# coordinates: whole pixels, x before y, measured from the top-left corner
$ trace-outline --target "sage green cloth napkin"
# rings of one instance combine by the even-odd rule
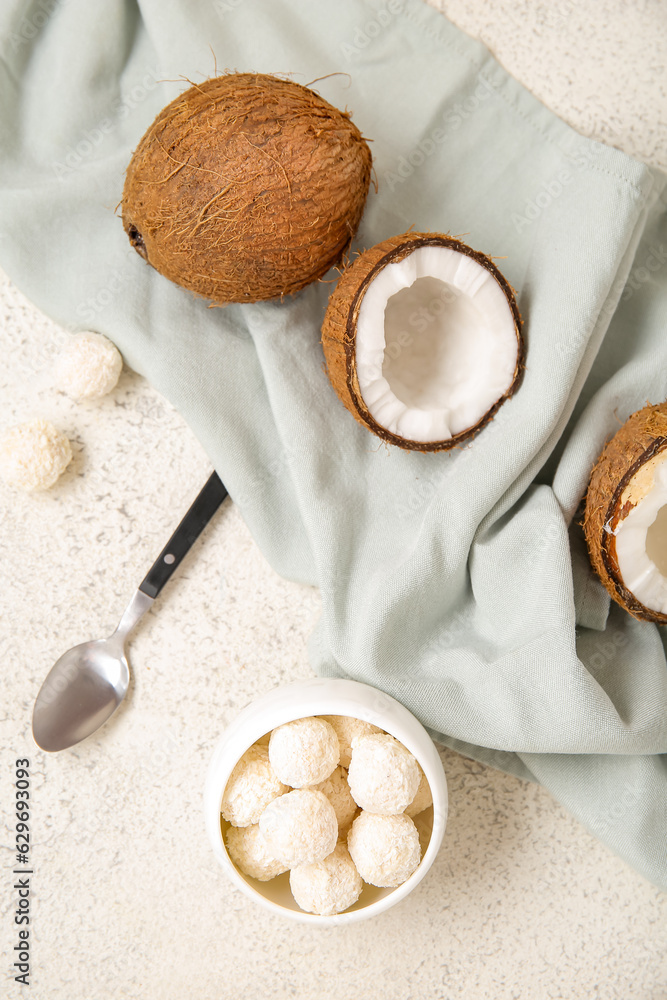
[[[504,72],[487,51],[418,0],[222,0],[194,3],[183,0],[39,0],[5,0],[0,15],[0,264],[39,307],[70,329],[94,328],[114,339],[128,362],[174,403],[200,438],[268,560],[287,577],[320,586],[324,609],[310,649],[317,672],[367,681],[399,698],[444,742],[464,753],[546,786],[579,820],[655,883],[667,889],[667,677],[663,633],[613,607],[589,567],[576,514],[590,471],[604,443],[631,411],[667,398],[667,224],[664,175],[573,132]],[[340,405],[324,374],[319,331],[331,285],[320,283],[283,302],[212,309],[155,273],[131,250],[115,211],[131,151],[160,108],[192,81],[212,75],[216,69],[289,73],[302,84],[338,72],[314,85],[330,102],[349,109],[372,146],[379,191],[371,193],[355,246],[366,247],[410,227],[463,234],[472,246],[496,257],[518,295],[527,341],[527,368],[522,388],[472,444],[453,453],[414,455],[379,443]]]

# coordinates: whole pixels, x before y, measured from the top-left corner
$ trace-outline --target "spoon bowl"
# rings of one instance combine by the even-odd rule
[[[78,743],[102,726],[119,705],[127,691],[129,683],[129,666],[122,639],[115,633],[111,638],[80,643],[62,655],[50,670],[37,697],[33,712],[33,735],[36,742],[42,749],[51,752],[58,751]]]

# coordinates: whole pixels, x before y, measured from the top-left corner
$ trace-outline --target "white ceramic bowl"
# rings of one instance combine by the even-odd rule
[[[207,832],[216,857],[233,883],[247,895],[273,912],[304,923],[332,926],[347,924],[377,915],[400,901],[416,887],[433,863],[442,841],[446,825],[448,802],[446,779],[438,753],[428,733],[417,719],[395,699],[373,687],[350,680],[318,678],[273,690],[244,708],[226,730],[216,748],[207,775],[204,803]],[[365,886],[358,901],[345,912],[330,916],[315,915],[301,910],[293,899],[289,885],[289,872],[267,882],[261,882],[243,874],[230,859],[224,843],[224,832],[228,825],[221,817],[220,806],[225,787],[232,770],[243,753],[258,739],[279,725],[299,718],[317,715],[344,715],[367,721],[381,728],[403,743],[419,762],[429,783],[434,805],[415,818],[422,843],[422,859],[416,871],[400,886],[394,889]]]

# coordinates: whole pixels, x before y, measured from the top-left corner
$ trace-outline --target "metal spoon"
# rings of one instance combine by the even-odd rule
[[[43,750],[53,752],[70,747],[91,735],[104,724],[122,701],[128,689],[130,673],[124,645],[128,635],[151,605],[204,528],[228,494],[218,475],[214,471],[132,598],[115,632],[108,638],[83,643],[72,648],[58,659],[47,676],[37,696],[33,710],[32,727],[34,740]]]

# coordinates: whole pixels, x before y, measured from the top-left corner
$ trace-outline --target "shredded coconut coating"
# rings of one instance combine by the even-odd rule
[[[288,870],[286,866],[271,855],[267,847],[266,842],[257,824],[245,827],[238,827],[230,826],[225,835],[225,840],[228,852],[232,860],[242,872],[260,881],[267,881],[279,875]]]
[[[58,387],[74,400],[81,400],[98,398],[110,392],[117,384],[123,365],[122,357],[115,345],[103,335],[93,332],[85,332],[73,336],[61,353],[56,364],[55,374]]]
[[[353,738],[352,757],[348,774],[349,785],[353,797],[363,810],[384,815],[391,815],[402,812],[414,800],[420,781],[419,765],[413,755],[398,741],[387,733]]]
[[[349,769],[352,749],[352,740],[356,737],[384,732],[370,723],[349,716],[319,716],[333,727],[339,739],[340,753],[340,765]]]
[[[403,813],[395,815],[381,815],[362,811],[352,824],[347,840],[349,852],[360,875],[365,882],[380,887],[398,887],[416,870],[420,862],[421,851],[418,831],[412,819]]]
[[[354,865],[348,850],[344,844],[339,843],[331,854],[322,861],[298,866],[290,871],[290,884],[293,896],[300,908],[308,912],[323,915],[330,915],[342,912],[355,903],[359,897],[363,886],[362,880]]]
[[[334,850],[338,835],[338,826],[333,806],[322,792],[306,788],[294,790],[274,800],[263,812],[259,821],[259,826],[271,854],[282,861],[289,867],[323,860]]]
[[[339,762],[340,751],[338,739],[332,727],[323,719],[312,717],[306,717],[285,724],[273,730],[269,744],[269,756],[273,767],[280,780],[294,788],[301,788],[319,783],[329,777]]]
[[[47,489],[53,485],[64,471],[72,459],[72,453],[69,440],[48,421],[40,419],[12,427],[0,440],[0,474],[7,484],[13,487],[27,491]]]
[[[311,787],[324,793],[331,803],[336,814],[340,834],[346,832],[357,811],[357,805],[352,797],[347,780],[347,771],[339,765],[326,780]]]
[[[429,784],[421,767],[419,767],[420,777],[420,783],[414,798],[410,804],[405,808],[405,814],[412,818],[416,816],[433,804],[432,796]]]
[[[288,788],[277,777],[270,763],[267,747],[255,744],[248,749],[239,760],[231,773],[224,791],[221,806],[222,816],[234,826],[245,827],[257,823],[264,810],[273,800],[287,792]]]

